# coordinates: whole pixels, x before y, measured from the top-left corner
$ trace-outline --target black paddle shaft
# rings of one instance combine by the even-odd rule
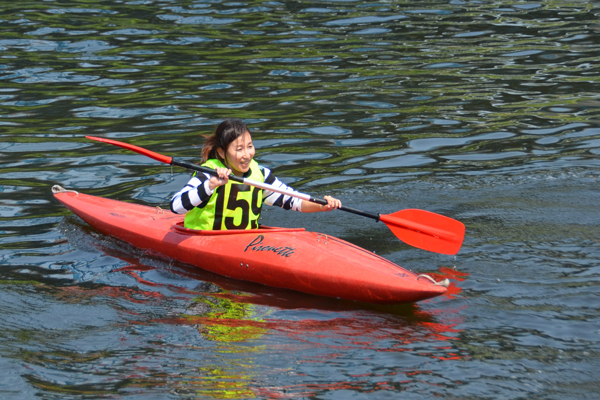
[[[339,208],[339,210],[349,212],[358,215],[370,218],[375,220],[378,221],[380,220],[379,214],[375,214],[356,209],[349,207],[343,206]],[[311,196],[310,200],[309,201],[319,204],[323,205],[327,205],[328,204],[326,200],[325,199],[315,198]]]
[[[207,173],[214,176],[219,176],[216,170],[206,167],[184,161],[177,160],[174,158],[172,158],[171,165],[173,165],[200,172]],[[239,183],[244,183],[244,178],[239,177],[233,174],[229,175],[229,179]]]
[[[171,165],[173,165],[196,171],[210,174],[214,176],[218,176],[217,171],[213,169],[184,161],[177,160],[173,157],[171,160]],[[369,218],[373,219],[377,221],[381,220],[379,214],[375,214],[356,209],[349,207],[343,206],[338,210],[344,211]],[[316,203],[322,205],[327,205],[328,203],[325,199],[315,198],[310,195],[310,202]],[[239,177],[235,175],[231,174],[229,177],[229,179],[239,183],[244,183],[244,178]]]

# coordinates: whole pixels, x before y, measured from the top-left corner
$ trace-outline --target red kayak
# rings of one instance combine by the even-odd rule
[[[369,251],[345,241],[325,234],[298,229],[262,227],[254,230],[202,231],[186,229],[183,225],[183,216],[159,208],[118,201],[65,190],[56,185],[53,189],[55,198],[83,220],[103,234],[117,238],[139,248],[147,249],[166,257],[221,275],[241,280],[318,295],[372,303],[390,304],[412,302],[434,297],[445,293],[447,282],[436,283],[428,275],[417,275]]]

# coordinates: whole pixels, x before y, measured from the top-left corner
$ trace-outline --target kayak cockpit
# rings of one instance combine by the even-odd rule
[[[185,235],[202,236],[232,235],[249,234],[279,233],[288,232],[301,232],[305,231],[305,228],[286,228],[261,226],[257,229],[241,230],[198,230],[186,228],[183,224],[183,220],[172,225],[171,229],[175,232]]]

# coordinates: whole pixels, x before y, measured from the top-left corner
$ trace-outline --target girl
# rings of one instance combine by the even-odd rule
[[[231,173],[281,188],[290,189],[274,176],[269,169],[260,166],[253,160],[255,152],[250,132],[240,119],[229,119],[222,122],[217,128],[215,134],[207,138],[202,150],[202,165],[217,170],[218,176],[195,173],[186,186],[171,199],[171,211],[180,214],[186,213],[184,225],[188,228],[206,230],[247,229],[258,229],[258,221],[263,203],[303,212],[312,212],[329,211],[341,207],[341,201],[330,196],[324,196],[328,204],[321,205],[274,192],[230,181],[228,177]]]

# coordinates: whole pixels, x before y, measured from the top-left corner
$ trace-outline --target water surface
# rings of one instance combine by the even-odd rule
[[[337,399],[360,398],[589,399],[598,392],[600,325],[597,303],[600,280],[599,104],[600,9],[592,2],[459,1],[383,2],[335,1],[76,1],[2,1],[0,48],[0,390],[1,398],[83,399],[302,398]],[[318,196],[333,194],[349,206],[383,214],[411,207],[441,213],[466,223],[466,240],[457,257],[427,252],[402,244],[385,226],[344,213],[305,215],[268,208],[263,211],[263,224],[303,227],[349,240],[412,270],[452,280],[448,295],[416,304],[382,307],[317,297],[230,280],[144,252],[98,234],[51,198],[53,184],[91,194],[167,208],[170,196],[187,182],[187,172],[170,168],[145,157],[85,139],[87,134],[125,141],[189,161],[197,161],[203,138],[227,117],[243,118],[252,130],[259,161],[297,189]]]

